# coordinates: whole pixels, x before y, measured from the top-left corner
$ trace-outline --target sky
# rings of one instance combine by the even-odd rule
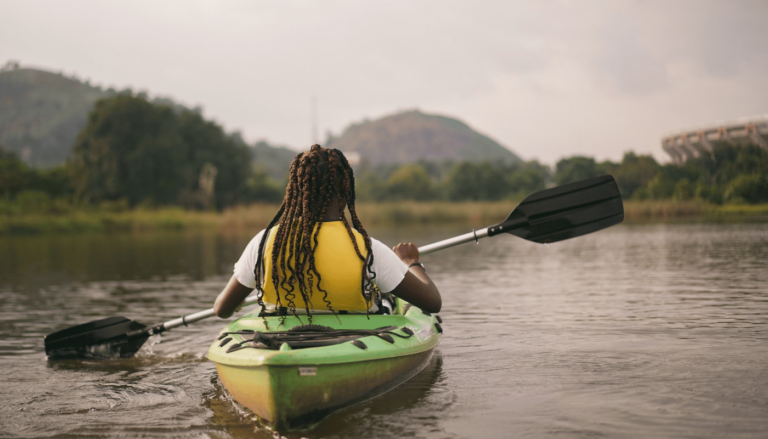
[[[618,161],[629,150],[669,161],[659,142],[664,135],[699,125],[768,114],[768,0],[569,1],[565,0],[509,1],[339,1],[335,0],[293,1],[165,1],[0,0],[0,64],[13,60],[26,66],[70,74],[104,87],[127,88],[173,99],[188,106],[198,106],[228,131],[240,131],[247,141],[263,140],[301,150],[313,143],[312,100],[317,100],[317,125],[321,144],[328,131],[338,136],[349,124],[412,109],[456,117],[525,158],[550,164],[574,154]]]

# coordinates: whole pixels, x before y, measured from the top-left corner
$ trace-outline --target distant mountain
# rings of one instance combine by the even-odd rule
[[[95,101],[119,93],[113,89],[106,90],[58,73],[20,67],[13,62],[0,69],[0,144],[18,153],[25,162],[33,166],[44,167],[63,163],[69,156],[77,135],[83,128]],[[419,161],[489,161],[511,163],[521,162],[519,157],[490,138],[473,130],[463,122],[452,118],[413,111],[408,111],[370,121],[350,125],[340,137],[331,137],[325,146],[337,148],[347,153],[357,152],[362,160],[372,165]],[[254,160],[262,164],[269,176],[282,181],[287,174],[288,167],[296,152],[284,147],[277,147],[263,141],[250,146]],[[186,108],[168,99],[155,98],[154,103],[172,106],[178,111]]]
[[[291,162],[298,152],[284,147],[271,145],[265,141],[259,141],[250,147],[251,153],[254,160],[259,167],[263,163],[265,173],[279,182],[287,178]]]
[[[10,65],[0,71],[0,143],[9,149],[16,151],[26,163],[36,166],[48,166],[63,163],[68,156],[77,135],[85,125],[87,116],[96,100],[114,93],[114,90],[107,91],[58,74]]]
[[[16,152],[29,165],[43,167],[61,164],[68,158],[77,136],[84,126],[96,100],[120,93],[113,89],[104,90],[100,87],[56,73],[26,68],[19,68],[17,63],[9,63],[0,70],[0,145]],[[249,146],[255,161],[263,167],[269,176],[282,181],[287,175],[290,163],[297,152],[262,141]],[[154,98],[152,103],[170,106],[177,111],[187,110],[200,112],[199,108],[189,109],[167,98]],[[231,133],[232,138],[240,143],[245,143],[239,133]]]
[[[517,155],[490,138],[477,132],[461,121],[444,116],[428,114],[416,110],[398,113],[375,120],[350,125],[338,138],[330,138],[325,146],[339,149],[346,153],[355,152],[360,155],[360,159],[372,165],[413,162],[420,160],[433,161],[443,161],[447,160],[479,162],[486,161],[510,163],[517,163],[522,161]]]

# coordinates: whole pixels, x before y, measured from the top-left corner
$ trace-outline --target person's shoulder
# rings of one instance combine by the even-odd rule
[[[373,251],[378,253],[379,252],[384,251],[388,252],[392,252],[392,249],[387,245],[375,238],[371,237],[370,236],[371,242],[371,246]]]
[[[250,241],[248,245],[249,247],[254,245],[258,245],[265,233],[266,229],[263,229],[254,236]]]
[[[382,242],[377,239],[373,237],[369,236],[371,240],[372,243],[375,243],[373,242],[383,245],[386,245],[382,243]]]

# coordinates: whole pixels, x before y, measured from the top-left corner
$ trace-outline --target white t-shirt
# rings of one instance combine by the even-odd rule
[[[388,293],[400,284],[408,271],[408,266],[386,245],[375,239],[371,238],[371,245],[374,259],[371,269],[376,274],[374,282],[382,293]],[[234,275],[240,284],[249,288],[256,288],[254,270],[258,256],[258,248],[265,231],[261,230],[250,242],[245,249],[241,257],[234,265]]]

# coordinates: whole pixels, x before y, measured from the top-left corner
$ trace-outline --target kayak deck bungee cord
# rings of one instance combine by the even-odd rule
[[[415,333],[409,328],[405,326],[399,329],[406,335],[401,335],[392,331],[399,328],[393,326],[378,328],[371,330],[360,329],[356,330],[338,330],[325,326],[310,324],[293,327],[287,331],[275,331],[267,333],[250,330],[242,330],[235,332],[225,332],[219,336],[220,347],[225,345],[232,340],[232,335],[241,335],[242,342],[231,345],[227,348],[227,353],[246,348],[269,349],[278,349],[286,342],[291,349],[328,346],[350,341],[356,346],[362,349],[367,349],[366,345],[358,340],[362,337],[374,335],[394,344],[394,336],[401,338],[409,338]]]

